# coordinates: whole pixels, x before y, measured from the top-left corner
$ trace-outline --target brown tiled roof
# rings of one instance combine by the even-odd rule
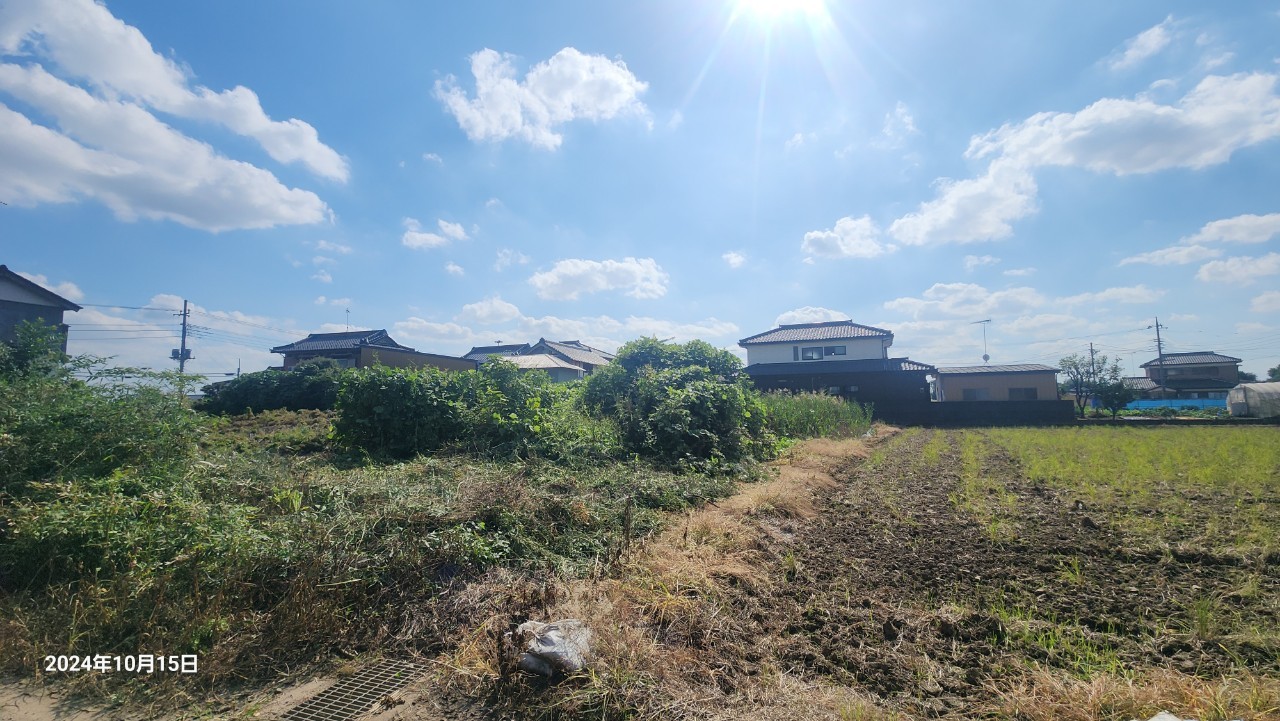
[[[1009,365],[991,365],[960,367],[937,367],[938,374],[986,374],[1024,373],[1059,372],[1059,368],[1040,364],[1011,364]]]
[[[1140,367],[1144,368],[1163,365],[1168,366],[1206,364],[1217,364],[1240,363],[1241,359],[1219,354],[1213,351],[1201,352],[1167,353],[1163,355],[1163,364],[1159,358],[1143,363]]]
[[[739,340],[740,345],[782,342],[820,341],[858,338],[893,337],[892,331],[864,325],[845,320],[813,323],[782,325],[777,328]]]

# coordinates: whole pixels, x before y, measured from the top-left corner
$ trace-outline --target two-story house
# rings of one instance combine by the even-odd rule
[[[936,371],[935,367],[905,358],[889,358],[889,350],[893,342],[893,332],[846,320],[784,325],[740,340],[739,344],[747,353],[746,372],[761,390],[820,391],[853,399],[880,404],[910,401],[928,402],[930,398],[927,376]]]
[[[1241,359],[1223,355],[1212,351],[1196,351],[1179,353],[1166,353],[1141,365],[1145,372],[1145,376],[1125,379],[1127,383],[1144,399],[1226,399],[1228,391],[1239,383],[1239,366]]]

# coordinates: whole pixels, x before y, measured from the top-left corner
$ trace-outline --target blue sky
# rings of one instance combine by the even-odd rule
[[[0,227],[0,261],[86,306],[71,317],[71,351],[115,356],[120,363],[168,368],[182,298],[194,304],[193,372],[255,371],[279,360],[266,349],[320,330],[352,328],[386,328],[401,344],[450,355],[495,342],[578,339],[609,350],[634,337],[701,338],[723,348],[780,323],[845,318],[895,331],[893,354],[939,365],[981,364],[984,334],[992,363],[1044,362],[1094,346],[1133,369],[1154,356],[1157,315],[1169,351],[1215,350],[1245,359],[1243,369],[1262,374],[1280,358],[1280,2],[877,2],[714,0],[629,3],[116,2],[7,0],[0,7]]]

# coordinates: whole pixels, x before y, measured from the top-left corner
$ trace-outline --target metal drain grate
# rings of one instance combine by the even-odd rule
[[[368,712],[381,700],[401,690],[425,669],[408,661],[384,660],[350,677],[340,680],[316,696],[291,709],[281,717],[281,721],[350,721]]]

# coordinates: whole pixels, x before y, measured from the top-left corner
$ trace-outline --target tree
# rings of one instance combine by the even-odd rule
[[[1105,354],[1098,354],[1092,358],[1077,354],[1072,354],[1060,359],[1059,367],[1068,379],[1062,384],[1062,390],[1074,394],[1078,414],[1083,417],[1090,400],[1095,394],[1098,375],[1098,369],[1106,367],[1108,359]]]
[[[1273,382],[1280,382],[1280,365],[1276,365],[1278,366],[1268,369],[1268,381]]]
[[[1099,370],[1094,383],[1094,392],[1100,405],[1110,411],[1113,419],[1117,417],[1120,410],[1136,397],[1136,393],[1132,387],[1125,383],[1122,369],[1119,362],[1115,362],[1110,366]]]
[[[1244,383],[1252,383],[1258,381],[1258,376],[1254,373],[1242,371],[1238,373],[1238,381]]]

